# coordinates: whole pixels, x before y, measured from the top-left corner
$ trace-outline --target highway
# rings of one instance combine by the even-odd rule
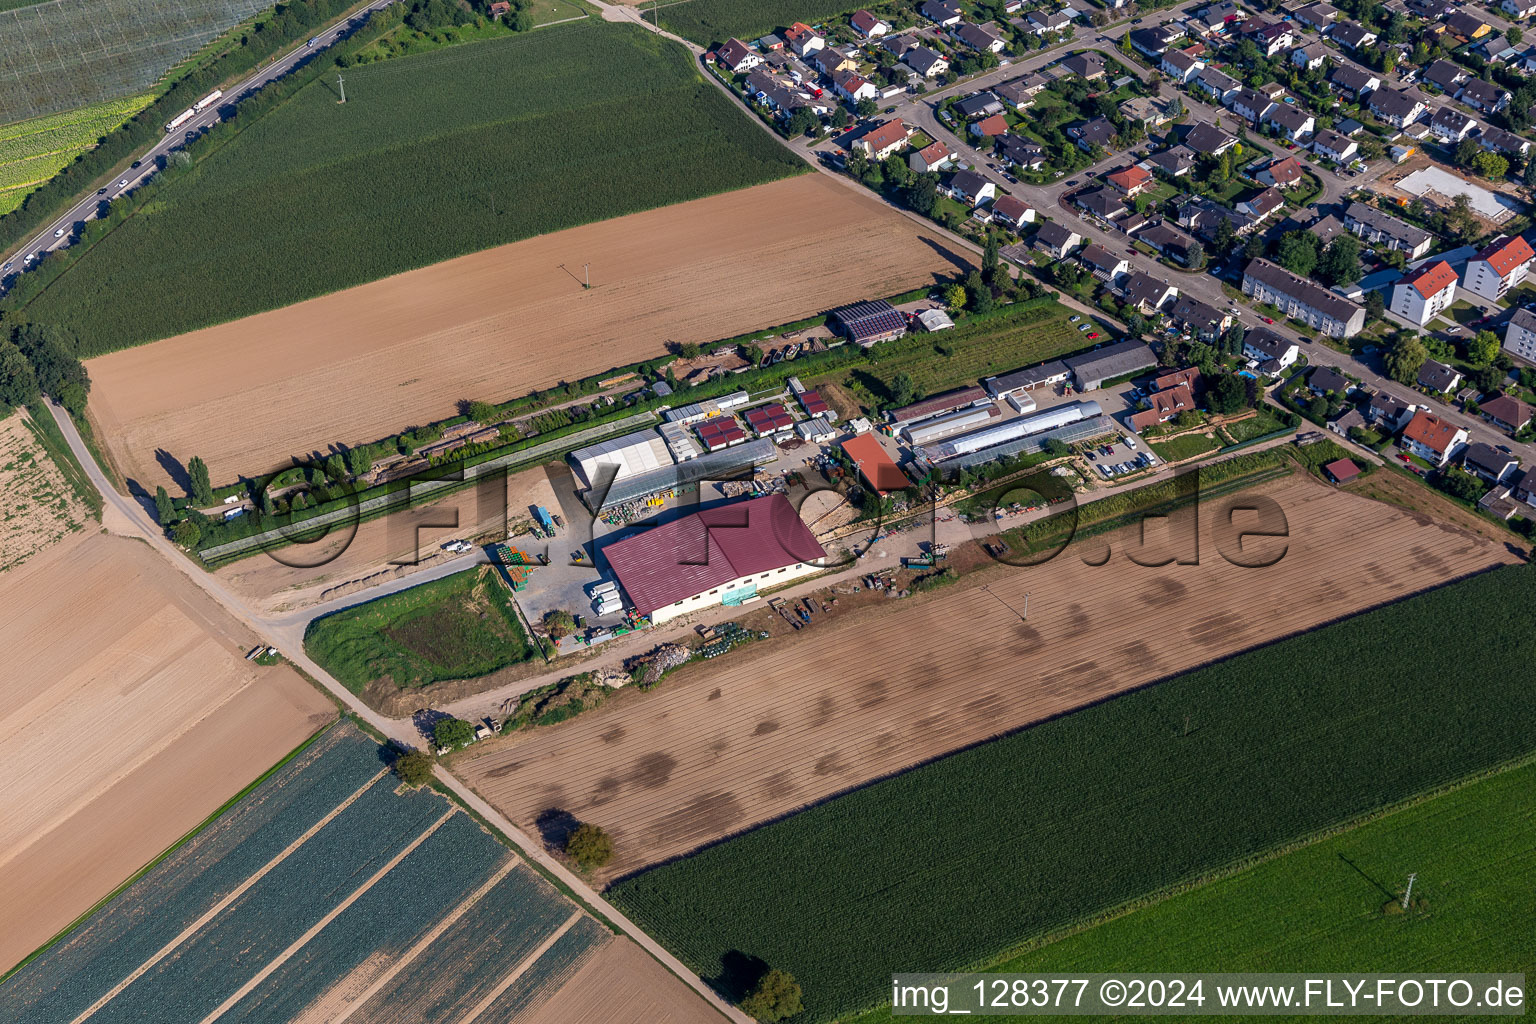
[[[221,99],[154,143],[150,148],[137,156],[132,167],[100,191],[86,195],[44,227],[24,245],[5,256],[5,276],[29,270],[46,253],[72,245],[77,225],[96,218],[101,204],[129,192],[149,178],[158,168],[158,160],[219,121],[219,108],[234,103],[287,74],[358,27],[369,13],[384,8],[396,0],[374,0],[347,20],[324,31],[312,46],[306,41],[279,58],[258,69],[247,78],[226,90]]]

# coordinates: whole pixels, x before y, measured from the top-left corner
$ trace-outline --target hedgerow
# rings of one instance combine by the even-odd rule
[[[312,81],[279,106],[226,132],[221,145],[189,167],[175,168],[134,215],[123,219],[28,304],[27,319],[76,326],[84,355],[97,354],[272,308],[518,239],[775,179],[806,169],[804,164],[747,122],[694,69],[685,52],[643,30],[594,20],[355,68],[346,72],[347,103],[338,104],[333,77]]]
[[[1493,571],[1223,662],[910,771],[617,884],[609,898],[706,978],[731,988],[731,964],[753,957],[792,972],[804,987],[808,1021],[821,1021],[881,1002],[893,970],[962,970],[1033,938],[1526,754],[1536,747],[1536,690],[1529,685],[1529,666],[1536,655],[1536,569],[1518,565]]]

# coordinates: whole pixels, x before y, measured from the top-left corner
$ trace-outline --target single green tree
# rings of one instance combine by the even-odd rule
[[[574,616],[568,611],[561,609],[548,611],[543,617],[542,624],[545,630],[549,635],[557,640],[573,633],[576,628]]]
[[[155,502],[157,521],[161,526],[169,526],[175,514],[174,505],[164,486],[157,486],[155,497]]]
[[[910,405],[916,398],[916,385],[912,378],[905,372],[898,372],[892,379],[888,387],[892,406],[899,407]]]
[[[759,1021],[776,1022],[799,1014],[803,1009],[803,993],[800,985],[789,972],[773,968],[765,973],[753,989],[739,1004],[741,1010]]]
[[[6,337],[0,336],[0,406],[17,407],[33,401],[40,395],[36,374],[31,364],[19,348]]]
[[[1419,371],[1428,356],[1428,352],[1424,344],[1417,335],[1402,331],[1397,337],[1387,352],[1384,361],[1389,376],[1397,382],[1410,385],[1416,382]]]
[[[591,823],[582,823],[568,836],[565,847],[566,854],[574,861],[581,870],[586,871],[602,867],[612,859],[614,848],[612,839],[604,829]]]
[[[419,787],[429,782],[434,774],[435,761],[429,752],[418,750],[411,750],[399,755],[392,764],[392,768],[403,783],[412,787]]]
[[[469,722],[454,718],[444,718],[436,722],[433,728],[433,739],[439,749],[459,749],[474,742],[474,727]]]
[[[201,529],[193,519],[187,518],[175,524],[171,531],[171,537],[175,543],[189,549],[195,548],[201,537]]]
[[[361,477],[372,469],[373,457],[371,451],[365,445],[348,450],[346,458],[348,469],[354,477]]]
[[[1498,355],[1501,347],[1498,335],[1494,331],[1484,330],[1478,332],[1467,344],[1467,359],[1475,367],[1481,368],[1490,365]]]
[[[470,400],[465,407],[465,413],[469,419],[485,426],[495,422],[498,417],[496,407],[488,402],[477,400]]]
[[[946,307],[950,313],[958,313],[964,309],[968,300],[966,289],[961,284],[951,284],[945,288],[944,295]]]
[[[214,500],[208,469],[202,457],[194,456],[189,460],[187,467],[191,488],[191,496],[197,508],[205,508],[211,506]]]

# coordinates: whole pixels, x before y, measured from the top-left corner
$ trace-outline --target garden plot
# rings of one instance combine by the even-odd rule
[[[81,529],[87,518],[85,510],[72,494],[63,476],[24,422],[25,413],[18,411],[0,422],[0,493],[6,497],[0,511],[0,571],[15,567],[38,551],[70,533]]]

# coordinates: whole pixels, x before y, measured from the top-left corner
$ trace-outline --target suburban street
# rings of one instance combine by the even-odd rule
[[[158,160],[219,120],[219,107],[232,103],[282,77],[356,28],[370,12],[384,8],[396,0],[374,0],[349,19],[324,31],[312,46],[306,41],[281,57],[261,67],[246,79],[226,90],[222,98],[159,140],[136,159],[136,164],[105,188],[105,194],[91,193],[80,198],[74,205],[50,222],[24,245],[7,254],[4,262],[12,266],[7,275],[29,269],[24,262],[27,255],[34,255],[33,265],[45,254],[68,246],[73,242],[77,224],[97,218],[100,205],[136,188],[158,170]],[[0,292],[6,286],[0,278]]]

